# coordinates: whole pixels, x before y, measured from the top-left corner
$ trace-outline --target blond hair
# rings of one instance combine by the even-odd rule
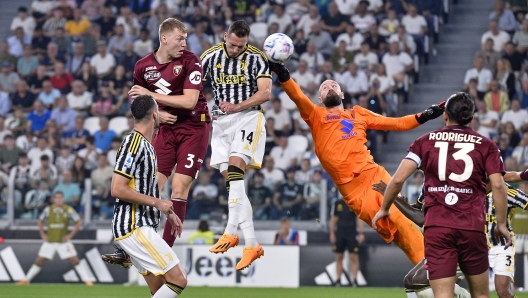
[[[180,21],[175,18],[167,18],[167,19],[163,21],[160,25],[159,30],[159,35],[160,39],[163,34],[167,34],[172,32],[176,29],[181,32],[183,33],[187,33],[187,29],[184,23]]]

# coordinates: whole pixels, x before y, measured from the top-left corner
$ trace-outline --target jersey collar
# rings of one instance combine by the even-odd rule
[[[233,58],[231,59],[237,59],[243,55],[248,49],[249,45],[247,45],[245,50],[243,51],[237,56],[235,58],[229,57],[227,50],[225,40],[222,44],[222,45],[224,52],[225,55],[227,59]]]

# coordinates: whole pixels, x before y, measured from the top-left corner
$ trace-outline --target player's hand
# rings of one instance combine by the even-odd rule
[[[68,234],[62,237],[62,242],[66,242],[70,240],[71,238],[72,237]]]
[[[372,220],[371,225],[372,223],[372,229],[373,227],[376,231],[377,230],[377,226],[376,223],[381,219],[385,219],[389,217],[391,212],[380,209],[376,214]]]
[[[333,244],[337,243],[336,242],[336,240],[335,233],[331,232],[333,233],[330,233],[330,242]]]
[[[383,181],[381,180],[377,183],[372,184],[372,189],[382,194],[383,195],[385,191],[387,184]]]
[[[169,200],[162,200],[158,199],[155,204],[154,207],[158,209],[159,211],[168,216],[170,211],[171,212],[174,213],[173,210],[173,205],[171,201]]]
[[[506,250],[509,246],[510,247],[512,243],[510,234],[505,224],[503,225],[497,225],[495,229],[495,238],[498,243],[500,243],[500,239],[499,236],[503,236],[505,238],[506,242],[504,249]]]
[[[416,114],[415,117],[418,123],[423,124],[428,121],[439,117],[443,114],[445,107],[446,100],[443,101],[437,104],[435,104],[431,106],[422,112]]]
[[[172,124],[176,123],[178,117],[175,115],[173,115],[166,111],[162,110],[159,111],[160,123],[172,125]]]
[[[289,70],[285,67],[283,63],[276,63],[269,61],[269,64],[270,70],[276,73],[278,77],[280,82],[285,82],[289,80],[290,79],[290,75]]]
[[[171,213],[167,215],[167,218],[169,222],[171,225],[171,235],[172,235],[178,238],[181,237],[181,234],[183,230],[183,226],[181,221],[177,215],[174,212],[170,211]]]
[[[140,95],[151,95],[151,92],[147,89],[143,87],[138,85],[134,85],[128,93],[132,98],[134,98]]]
[[[48,237],[44,232],[43,234],[42,232],[41,237],[44,242],[48,242]]]
[[[365,240],[364,234],[363,233],[359,233],[357,238],[358,244],[362,244]]]
[[[230,114],[235,113],[240,111],[239,105],[237,104],[233,104],[229,102],[220,102],[219,105],[220,109],[224,112],[228,114]]]

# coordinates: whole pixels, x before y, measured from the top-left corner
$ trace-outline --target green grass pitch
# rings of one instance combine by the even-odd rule
[[[183,293],[182,297],[195,298],[231,298],[235,297],[240,298],[267,298],[271,297],[304,298],[330,298],[349,297],[378,298],[380,297],[387,298],[397,297],[406,298],[403,288],[356,288],[344,287],[340,288],[320,287],[302,287],[298,289],[272,288],[225,288],[203,287],[187,287]],[[0,297],[21,298],[56,298],[67,297],[84,298],[103,297],[107,298],[122,297],[150,297],[149,292],[147,287],[112,285],[96,285],[92,287],[88,287],[78,284],[34,284],[27,286],[17,286],[10,284],[0,284]],[[517,293],[518,298],[528,298],[528,293]],[[493,292],[491,297],[498,297]]]

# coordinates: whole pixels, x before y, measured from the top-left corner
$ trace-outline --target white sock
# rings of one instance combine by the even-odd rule
[[[242,198],[246,196],[245,193],[244,180],[236,180],[234,181],[230,181],[230,189],[228,199],[228,206],[229,210],[228,217],[228,222],[226,226],[224,233],[233,236],[237,235],[237,230],[240,219],[241,214],[243,209]]]
[[[253,221],[253,212],[251,204],[247,196],[245,194],[242,204],[243,205],[242,212],[240,216],[240,228],[242,231],[244,238],[246,247],[256,247],[258,244],[255,233]]]
[[[183,289],[173,284],[167,283],[165,283],[162,287],[161,286],[152,297],[155,298],[172,298],[176,297],[182,293]]]
[[[29,281],[30,281],[41,271],[41,267],[35,264],[34,263],[28,272],[26,276],[26,280]]]
[[[85,266],[84,267],[83,263],[78,263],[80,264],[75,265],[75,268],[80,277],[83,282],[90,280],[90,279],[87,274]]]
[[[418,298],[434,298],[434,296],[432,288],[429,288],[421,291],[417,291],[416,294]]]
[[[455,288],[454,292],[455,294],[455,298],[471,298],[471,296],[470,294],[465,288],[461,287],[457,284],[455,284]]]
[[[410,298],[416,298],[418,297],[416,293],[414,292],[406,292],[407,297]]]

